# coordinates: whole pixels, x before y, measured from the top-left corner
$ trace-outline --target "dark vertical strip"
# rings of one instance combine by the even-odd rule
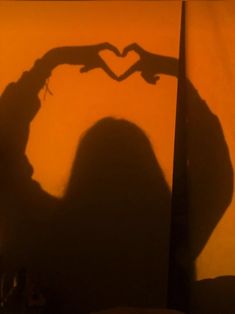
[[[170,241],[170,257],[169,266],[168,289],[168,307],[188,312],[189,310],[189,273],[189,250],[188,227],[188,202],[187,179],[187,140],[186,117],[185,86],[185,5],[185,1],[182,1],[182,10],[181,23],[180,42],[179,61],[178,84],[176,118],[175,133],[174,154],[173,177],[172,202],[171,230]]]

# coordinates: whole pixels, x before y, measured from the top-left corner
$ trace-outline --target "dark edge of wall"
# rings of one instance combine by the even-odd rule
[[[185,73],[185,9],[186,3],[182,0],[181,23],[180,38],[179,57],[178,80],[177,101],[175,131],[174,156],[173,173],[172,201],[171,214],[170,239],[169,265],[168,282],[168,289],[167,304],[168,308],[179,310],[189,313],[190,283],[190,277],[189,246],[188,217],[188,202],[187,179],[187,133],[186,116],[187,114],[185,98],[185,82],[186,78]]]

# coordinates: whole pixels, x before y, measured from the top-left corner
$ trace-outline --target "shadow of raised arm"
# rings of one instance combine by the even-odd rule
[[[39,207],[38,197],[34,197],[37,192],[41,199],[47,195],[44,206],[40,209],[47,208],[46,204],[49,197],[50,196],[43,192],[39,185],[31,179],[33,173],[33,169],[25,155],[25,151],[29,135],[29,125],[39,110],[41,105],[38,93],[45,84],[51,73],[54,68],[62,64],[78,65],[82,66],[80,72],[86,72],[95,68],[100,68],[108,74],[112,78],[117,80],[116,75],[112,72],[99,55],[100,51],[106,49],[113,51],[115,54],[120,55],[117,48],[108,43],[97,44],[99,45],[87,46],[61,47],[52,49],[46,53],[43,57],[36,61],[33,67],[22,75],[18,81],[7,86],[0,99],[0,143],[2,172],[1,170],[2,183],[0,188],[7,199],[13,195],[17,202],[24,203],[24,208],[28,207],[32,208]],[[10,184],[6,184],[9,180]]]
[[[214,229],[223,215],[231,201],[233,190],[233,171],[228,149],[219,120],[211,111],[206,103],[200,96],[190,81],[186,79],[183,98],[186,103],[186,118],[187,120],[185,129],[187,134],[186,155],[187,164],[188,188],[189,195],[184,196],[189,199],[189,208],[185,209],[185,214],[189,216],[189,224],[191,247],[191,254],[195,260],[207,242]],[[158,79],[160,74],[164,74],[178,77],[178,61],[176,58],[157,55],[146,51],[136,43],[124,48],[123,55],[133,50],[141,57],[132,67],[118,78],[122,81],[135,72],[139,72],[146,82],[154,85]],[[182,184],[182,181],[175,184]]]

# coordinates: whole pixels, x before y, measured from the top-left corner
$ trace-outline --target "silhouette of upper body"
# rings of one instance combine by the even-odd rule
[[[18,81],[7,86],[0,99],[0,151],[2,215],[6,223],[6,232],[2,254],[6,271],[15,271],[22,266],[33,272],[41,272],[45,278],[41,282],[51,299],[49,303],[58,311],[70,313],[75,309],[85,312],[120,306],[165,307],[167,263],[170,213],[170,192],[161,169],[156,159],[150,143],[144,132],[131,122],[109,118],[102,119],[89,129],[79,145],[66,194],[62,200],[56,199],[43,190],[39,183],[32,179],[33,169],[28,160],[25,151],[28,139],[30,123],[40,108],[39,92],[55,67],[61,64],[83,65],[81,73],[100,66],[111,78],[122,81],[135,71],[140,71],[144,79],[149,83],[156,83],[158,73],[177,76],[177,59],[154,55],[138,49],[141,59],[120,78],[116,77],[99,56],[98,52],[103,49],[110,49],[119,55],[116,48],[107,43],[95,46],[79,47],[63,47],[54,49],[38,60],[30,71],[24,73]],[[189,81],[186,88],[190,104],[188,125],[190,129],[188,155],[192,189],[197,203],[193,209],[192,256],[196,259],[230,202],[232,193],[232,170],[228,150],[218,118],[212,113]],[[124,54],[136,47],[130,46],[125,50]]]
[[[24,73],[18,81],[7,86],[1,97],[1,164],[2,168],[1,185],[3,208],[7,223],[6,237],[3,248],[3,259],[6,270],[11,271],[24,267],[30,272],[41,272],[46,281],[42,282],[54,307],[58,305],[60,311],[69,312],[76,308],[84,312],[124,305],[137,306],[161,307],[165,305],[167,262],[167,242],[170,201],[170,193],[162,172],[157,162],[149,140],[139,128],[131,122],[106,118],[99,121],[84,136],[78,148],[71,174],[71,179],[63,200],[58,200],[50,195],[32,178],[33,170],[25,153],[29,132],[30,123],[40,108],[39,92],[55,67],[61,64],[83,64],[81,71],[90,69],[93,62],[102,68],[112,77],[113,75],[97,57],[99,49],[110,48],[106,44],[97,47],[65,48],[54,49],[38,60],[30,71]]]

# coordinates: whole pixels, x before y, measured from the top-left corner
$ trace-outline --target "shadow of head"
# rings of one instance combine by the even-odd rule
[[[151,207],[155,207],[169,206],[169,191],[161,169],[155,157],[154,151],[148,138],[142,130],[133,123],[123,119],[116,119],[108,117],[99,121],[86,132],[81,140],[73,166],[71,176],[66,195],[67,200],[74,202],[79,199],[93,204],[96,202],[103,206],[120,207],[140,207],[141,205],[147,205]]]
[[[170,205],[170,193],[162,171],[157,161],[149,139],[139,127],[126,120],[110,118],[104,118],[91,127],[84,135],[79,145],[73,166],[69,185],[64,199],[68,214],[64,226],[63,240],[67,234],[65,243],[73,243],[72,247],[79,247],[82,253],[78,256],[80,262],[85,259],[83,272],[81,276],[86,282],[90,277],[97,300],[101,301],[104,294],[109,307],[120,301],[134,305],[138,304],[161,305],[164,298],[168,260],[169,223]],[[74,261],[74,268],[77,268],[77,260],[74,256],[74,249],[68,249],[67,258]],[[72,265],[70,269],[72,274]]]

